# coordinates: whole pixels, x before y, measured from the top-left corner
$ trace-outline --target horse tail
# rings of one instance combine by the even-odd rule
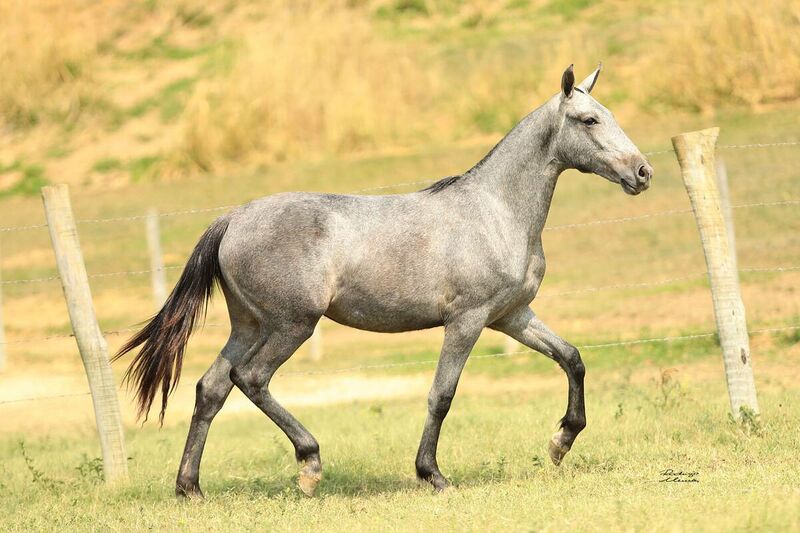
[[[158,423],[163,424],[168,398],[179,382],[186,344],[199,318],[205,318],[208,302],[212,296],[215,283],[221,282],[222,278],[218,255],[220,244],[229,224],[228,217],[219,217],[205,232],[196,245],[177,283],[161,309],[142,329],[123,345],[112,361],[116,360],[138,347],[142,346],[124,374],[123,382],[135,387],[138,410],[137,417],[146,420],[160,384],[161,391],[161,408]]]

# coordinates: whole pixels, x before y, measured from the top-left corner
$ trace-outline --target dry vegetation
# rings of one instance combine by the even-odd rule
[[[151,177],[237,170],[288,159],[309,159],[441,144],[503,133],[528,109],[556,91],[560,71],[572,61],[584,72],[601,58],[608,64],[606,101],[622,116],[720,110],[737,106],[753,109],[795,101],[800,95],[800,14],[796,5],[783,1],[643,4],[602,1],[365,0],[205,2],[178,0],[92,3],[85,0],[14,0],[0,4],[0,194],[33,193],[42,182],[55,180],[107,187]]]
[[[382,192],[404,192],[420,186],[407,184],[469,167],[525,112],[556,90],[562,69],[572,61],[584,73],[600,58],[608,65],[597,93],[644,151],[667,149],[669,134],[710,124],[703,112],[717,112],[723,144],[798,140],[800,81],[797,7],[789,2],[658,2],[513,0],[165,1],[9,0],[0,5],[0,227],[43,223],[38,187],[48,179],[94,187],[72,195],[79,220],[244,203],[257,196],[288,190],[348,191],[403,182]],[[544,463],[542,445],[563,407],[566,380],[546,357],[472,359],[442,441],[443,464],[460,489],[439,499],[413,481],[413,454],[425,411],[425,394],[442,336],[440,329],[397,335],[370,334],[322,322],[326,357],[313,363],[303,346],[276,378],[276,396],[296,406],[320,403],[297,413],[322,439],[327,476],[318,499],[302,499],[294,489],[295,464],[282,435],[260,415],[243,413],[247,401],[235,396],[213,429],[203,473],[210,500],[203,505],[176,506],[170,491],[193,400],[193,383],[222,347],[228,332],[224,300],[218,297],[207,318],[211,326],[193,337],[187,367],[164,429],[127,427],[133,482],[112,492],[100,486],[99,452],[89,398],[58,398],[0,405],[0,530],[275,529],[587,529],[633,530],[797,529],[797,378],[800,332],[780,331],[751,338],[764,420],[749,428],[729,424],[718,346],[712,338],[585,349],[590,425],[572,456],[559,470]],[[549,275],[533,308],[557,331],[578,345],[709,332],[715,326],[693,217],[686,213],[545,233]],[[74,342],[70,327],[57,279],[35,283],[2,285],[9,365],[0,378],[0,400],[85,392],[86,382]],[[741,267],[789,267],[785,272],[744,273],[741,281],[751,329],[797,325],[800,315],[800,222],[791,205],[736,209],[738,259]],[[598,177],[566,173],[559,184],[548,224],[557,225],[689,208],[672,153],[653,155],[657,179],[649,193],[632,199]],[[734,204],[798,198],[796,145],[720,152],[727,164]],[[78,225],[89,274],[149,269],[142,220]],[[153,312],[148,275],[92,277],[94,303],[104,331],[128,329]],[[54,277],[55,266],[46,228],[0,234],[4,280]],[[180,265],[218,210],[162,218],[161,233],[167,265]],[[660,467],[698,468],[700,487],[654,484]],[[474,351],[484,355],[504,351],[502,335],[487,331]],[[339,370],[357,365],[412,364],[353,374]],[[203,174],[202,179],[135,183],[178,174]],[[624,283],[634,287],[559,294]],[[125,335],[108,335],[112,352]],[[132,423],[129,400],[122,398],[127,423]],[[285,375],[313,370],[337,375]]]
[[[765,0],[757,2],[737,0],[724,2],[701,3],[690,8],[689,19],[690,23],[665,35],[665,48],[674,59],[668,63],[669,75],[661,77],[650,96],[679,107],[710,112],[723,105],[744,105],[754,110],[773,103],[797,100],[800,94],[800,4],[781,0]]]
[[[203,170],[211,170],[219,160],[243,162],[258,154],[268,160],[281,160],[324,151],[338,153],[369,150],[424,136],[423,124],[415,114],[423,113],[431,86],[426,70],[413,60],[407,50],[379,37],[364,10],[348,10],[334,2],[305,6],[279,2],[266,18],[254,24],[241,44],[234,64],[230,71],[199,84],[182,117],[184,133],[178,148],[192,164]]]

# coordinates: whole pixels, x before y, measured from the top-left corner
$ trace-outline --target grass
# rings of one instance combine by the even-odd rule
[[[687,214],[619,224],[546,232],[544,238],[549,270],[534,308],[554,329],[578,345],[715,330],[704,272],[705,267],[693,218]],[[469,167],[491,147],[490,142],[457,146],[431,146],[427,151],[347,160],[340,159],[278,165],[257,172],[211,176],[201,181],[182,179],[154,184],[153,178],[163,162],[154,154],[122,158],[108,157],[95,160],[96,171],[115,175],[120,168],[135,170],[142,182],[105,191],[73,192],[73,204],[78,220],[142,215],[152,206],[163,212],[243,203],[261,195],[287,190],[351,191],[373,186],[409,182],[446,175]],[[671,153],[652,157],[657,179],[648,193],[632,199],[600,178],[567,173],[561,178],[548,222],[553,225],[690,208]],[[796,178],[797,151],[792,147],[719,151],[727,165],[734,204],[797,198],[799,191]],[[744,267],[792,266],[800,263],[798,240],[800,225],[790,206],[735,210],[740,265]],[[326,363],[332,366],[388,362],[404,357],[434,359],[441,339],[438,331],[404,335],[381,335],[352,332],[332,324],[325,324]],[[68,333],[70,327],[57,281],[3,287],[7,336],[10,341]],[[89,274],[149,269],[143,221],[136,219],[103,224],[81,223],[78,227]],[[749,322],[752,328],[796,323],[800,312],[795,295],[798,273],[745,273],[742,281]],[[102,328],[106,330],[128,328],[146,318],[153,310],[147,275],[92,278],[92,288]],[[3,280],[48,277],[56,272],[46,229],[2,234]],[[738,112],[722,120],[722,144],[792,139],[796,133],[791,115],[780,111],[743,118]],[[70,340],[9,347],[9,372],[81,372],[77,357],[64,357],[64,352],[76,353]],[[166,265],[183,264],[201,232],[222,210],[161,218],[161,233]],[[654,122],[624,126],[643,150],[664,149],[669,129],[686,130],[709,124],[700,118],[694,122],[674,124]],[[2,200],[3,225],[30,225],[44,222],[40,199],[15,197]],[[189,363],[199,373],[223,343],[226,328],[211,328],[197,336]],[[628,283],[648,283],[695,274],[698,278],[652,287],[556,295],[561,292]],[[209,323],[227,325],[225,309],[218,299],[212,308]],[[479,347],[487,353],[503,345],[500,336],[488,335]],[[423,185],[399,187],[376,192],[403,192]],[[168,271],[168,282],[174,283],[179,271]],[[113,350],[123,338],[109,338]]]
[[[536,373],[528,376],[526,387],[508,388],[508,380],[478,381],[479,372],[470,365],[444,430],[439,451],[440,464],[457,489],[439,496],[413,478],[413,459],[425,411],[424,393],[411,400],[371,401],[292,409],[321,442],[325,476],[315,499],[304,498],[295,486],[296,469],[289,444],[273,425],[259,414],[221,414],[213,427],[205,455],[202,478],[207,499],[204,503],[175,502],[172,493],[175,473],[186,430],[186,415],[159,430],[151,425],[126,429],[131,482],[108,489],[100,483],[97,445],[89,423],[60,434],[39,435],[6,433],[0,442],[3,500],[0,504],[0,521],[6,530],[83,529],[290,530],[484,530],[499,527],[511,531],[541,529],[669,531],[676,530],[792,530],[800,526],[800,495],[796,490],[798,406],[796,352],[790,359],[774,352],[759,359],[759,393],[764,417],[742,426],[727,420],[724,386],[715,356],[712,374],[705,370],[709,357],[679,366],[680,373],[647,364],[630,365],[628,375],[615,369],[588,369],[587,393],[589,425],[561,467],[551,466],[544,447],[564,406],[564,386],[542,386]],[[666,469],[697,474],[678,478],[699,483],[664,482]],[[564,380],[559,371],[551,367],[550,374]]]
[[[164,212],[237,204],[287,189],[344,192],[436,178],[469,169],[516,120],[555,90],[563,67],[573,61],[587,71],[599,59],[610,59],[595,94],[619,115],[621,125],[644,151],[665,150],[672,134],[720,124],[723,145],[797,140],[795,73],[796,32],[779,30],[794,15],[787,3],[735,4],[717,13],[706,7],[689,19],[670,12],[686,4],[597,2],[372,1],[303,6],[277,15],[255,3],[209,2],[200,8],[189,2],[118,3],[101,14],[66,1],[53,9],[41,0],[2,4],[0,34],[0,124],[7,133],[0,156],[1,226],[43,224],[38,188],[48,181],[93,184],[71,189],[78,220],[142,215],[153,206]],[[436,496],[414,482],[412,466],[432,368],[441,342],[441,330],[394,335],[369,334],[323,322],[325,357],[313,364],[303,346],[276,380],[276,395],[287,400],[322,442],[327,475],[318,499],[303,499],[294,487],[295,466],[283,436],[236,397],[212,430],[203,479],[210,500],[200,505],[174,503],[171,486],[192,406],[192,386],[226,340],[225,306],[218,298],[208,316],[212,326],[194,336],[164,430],[134,426],[126,397],[122,397],[133,481],[110,491],[100,484],[91,403],[84,397],[0,406],[0,530],[70,529],[468,529],[764,529],[797,530],[797,330],[751,338],[763,416],[743,428],[729,423],[715,338],[585,350],[590,426],[560,470],[546,462],[544,445],[564,407],[565,379],[550,361],[534,356],[472,360],[443,437],[440,463],[459,488],[452,495]],[[544,233],[549,271],[534,309],[552,328],[577,345],[714,331],[710,297],[704,277],[659,286],[566,294],[557,293],[618,284],[647,283],[704,272],[704,263],[691,214]],[[87,387],[73,338],[16,343],[71,331],[58,281],[2,286],[8,362],[0,381],[2,399],[83,392]],[[549,218],[550,226],[689,208],[673,154],[653,155],[656,178],[648,193],[633,199],[599,178],[570,172],[561,177]],[[722,149],[735,204],[798,198],[796,146],[744,150]],[[800,222],[791,206],[735,210],[739,263],[744,268],[800,265]],[[81,242],[89,274],[149,269],[142,219],[105,223],[78,222]],[[750,328],[799,324],[798,272],[744,274],[741,279]],[[95,305],[103,330],[129,328],[154,312],[147,275],[91,278]],[[3,280],[54,276],[55,266],[46,228],[0,234]],[[207,224],[223,211],[200,212],[160,219],[166,265],[181,265]],[[395,363],[416,364],[317,380],[288,373]],[[658,482],[664,468],[697,470],[700,484]],[[507,350],[502,335],[487,331],[473,353],[487,356]],[[368,391],[357,403],[342,402],[342,394]],[[371,193],[405,192],[423,185],[401,185]],[[757,49],[741,34],[765,37]],[[664,57],[682,57],[681,66],[665,66]],[[111,352],[125,336],[108,335]],[[686,21],[679,33],[668,29],[674,20]],[[744,76],[729,59],[749,65]],[[776,85],[774,73],[789,76]]]

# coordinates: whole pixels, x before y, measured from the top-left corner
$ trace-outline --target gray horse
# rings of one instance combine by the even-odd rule
[[[444,326],[444,340],[428,402],[428,412],[416,460],[416,474],[440,491],[449,485],[437,465],[436,452],[442,423],[449,410],[463,368],[483,328],[496,329],[557,362],[567,375],[569,387],[566,413],[549,444],[549,457],[558,466],[585,425],[584,366],[577,349],[548,328],[529,308],[544,276],[545,260],[541,237],[558,177],[567,168],[600,175],[634,196],[649,187],[653,168],[617,124],[611,113],[590,95],[601,67],[576,86],[572,65],[563,73],[560,92],[514,127],[479,163],[463,175],[446,178],[423,190],[407,194],[374,196],[303,193],[286,193],[255,200],[217,219],[200,238],[173,292],[157,315],[121,349],[116,358],[142,345],[125,376],[136,387],[140,415],[147,415],[160,387],[162,421],[168,397],[178,382],[186,343],[218,282],[226,298],[232,334],[216,360],[197,384],[195,408],[176,482],[178,496],[203,497],[199,484],[200,461],[210,424],[235,385],[279,427],[293,444],[300,467],[299,487],[311,496],[322,476],[319,446],[312,434],[272,397],[268,387],[273,374],[308,339],[322,316],[352,327],[377,332],[399,332]]]

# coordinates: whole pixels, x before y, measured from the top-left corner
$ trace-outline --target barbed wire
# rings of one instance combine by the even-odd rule
[[[753,143],[733,145],[721,145],[716,148],[718,149],[740,149],[763,148],[771,147],[794,146],[800,145],[800,141],[781,141],[783,142],[759,143]]]
[[[701,279],[707,277],[707,272],[699,272],[694,274],[674,277],[656,281],[625,284],[615,284],[574,289],[550,293],[544,293],[537,295],[537,299],[610,290],[619,290],[639,288],[644,288],[668,285],[673,283]],[[174,265],[160,269],[129,271],[121,271],[89,275],[90,278],[99,278],[128,275],[142,275],[165,270],[181,269],[185,265]],[[782,266],[778,267],[746,267],[738,269],[740,273],[748,273],[785,272],[800,271],[800,266]],[[49,277],[0,281],[0,285],[8,285],[43,282],[60,279],[58,275]],[[33,340],[47,340],[53,338],[59,338],[57,335]],[[20,341],[9,341],[1,344],[8,344],[16,343]]]
[[[624,223],[660,217],[691,213],[692,209],[674,209],[626,217],[596,220],[544,227],[544,231],[555,231],[582,227],[620,223]],[[90,274],[88,278],[97,278],[130,275],[139,275],[148,274],[162,270],[173,270],[182,268],[186,265],[173,265],[157,269],[150,269],[130,271],[120,271],[104,273]],[[796,199],[748,203],[731,205],[731,209],[742,209],[758,207],[774,207],[796,205],[800,205],[800,200]],[[46,282],[60,279],[58,275],[44,277],[8,280],[0,280],[0,285],[10,285]],[[94,219],[98,222],[103,219]]]
[[[742,272],[779,272],[800,271],[800,266],[790,266],[786,267],[755,267],[743,268],[738,271]]]
[[[333,375],[344,373],[358,372],[369,370],[429,365],[438,364],[438,358],[425,360],[363,365],[334,369],[282,372],[282,376]],[[702,333],[660,337],[603,343],[579,345],[575,347],[582,350],[602,349],[613,347],[692,340],[704,338],[713,338],[717,336],[716,332]],[[0,405],[72,397],[90,396],[90,392],[80,393],[20,398],[0,401]],[[523,350],[486,354],[470,355],[469,360],[477,360],[512,357],[525,354],[538,353],[533,350]],[[749,330],[749,335],[754,335],[787,331],[800,330],[800,325],[781,326]]]
[[[582,288],[550,293],[537,294],[536,299],[577,294],[595,292],[610,290],[619,290],[662,286],[680,282],[700,280],[705,279],[709,274],[705,271],[689,275],[674,277],[651,282],[647,282],[624,284],[616,284]],[[787,266],[783,267],[745,267],[738,270],[739,273],[752,273],[785,272],[800,271],[800,266]]]
[[[184,268],[185,264],[180,265],[174,265],[168,266],[158,269],[153,269],[126,271],[120,271],[92,274],[88,274],[88,278],[100,278],[122,276],[128,276],[150,274],[156,272],[180,269]],[[8,285],[34,283],[46,282],[60,279],[59,275],[46,277],[9,280],[0,281],[0,285]]]
[[[800,141],[782,141],[782,142],[721,145],[717,146],[717,150],[736,149],[746,149],[791,146],[800,145]],[[186,209],[166,212],[155,214],[159,217],[165,217],[222,211],[238,207],[238,205],[228,205],[205,208]],[[437,181],[437,179],[424,180],[384,185],[359,189],[343,194],[353,194],[416,185],[431,184]],[[141,220],[147,218],[148,214],[104,218],[79,219],[75,222],[90,224]],[[17,226],[0,227],[0,232],[7,232],[22,231],[47,227],[47,224],[34,224]],[[647,156],[672,153],[675,149],[662,149],[643,153]]]
[[[22,231],[47,227],[47,224],[37,224],[33,225],[26,225],[14,226],[0,227],[0,233],[5,232],[9,232]]]
[[[83,393],[75,393],[55,395],[30,397],[18,398],[8,400],[0,401],[0,405],[38,401],[47,400],[68,398],[75,397],[81,397],[90,396],[92,392],[85,392]]]
[[[537,294],[536,299],[578,294],[605,291],[608,290],[619,290],[639,288],[644,288],[668,285],[674,283],[702,279],[707,276],[707,272],[697,273],[697,274],[675,277],[652,282],[647,282],[624,284],[616,284],[592,287],[587,287],[550,293]]]
[[[603,219],[545,227],[543,231],[548,231],[561,230],[581,227],[619,223],[624,223],[646,219],[692,213],[692,209],[672,209],[663,211],[625,217]],[[741,209],[759,207],[771,207],[795,205],[800,205],[800,200],[796,199],[764,202],[760,202],[741,204],[734,204],[730,206],[733,209]]]
[[[716,150],[741,149],[763,148],[772,147],[793,146],[800,145],[800,141],[781,141],[783,142],[761,143],[735,144],[733,145],[717,145]],[[674,148],[665,149],[647,152],[642,153],[646,156],[673,153],[674,153]]]
[[[44,337],[18,339],[1,343],[6,345],[13,344],[21,344],[30,343],[60,339],[75,338],[75,333],[65,333],[63,334],[57,334]],[[141,329],[137,327],[129,327],[115,330],[106,330],[102,331],[102,335],[119,335],[125,333],[137,332]],[[227,326],[219,324],[203,324],[195,327],[195,330],[201,330],[204,328],[222,328]]]
[[[707,271],[693,274],[668,278],[657,281],[625,284],[616,284],[578,288],[550,293],[545,292],[536,296],[537,299],[548,298],[613,290],[620,290],[656,287],[680,282],[706,279]],[[776,273],[800,271],[800,266],[780,266],[778,267],[744,267],[739,269],[738,273]],[[2,342],[3,345],[33,343],[74,337],[74,333],[67,333],[35,338],[26,338]],[[135,326],[121,329],[103,331],[103,335],[115,335],[139,331]],[[196,327],[196,329],[209,328],[222,328],[227,326],[219,324],[208,323]],[[97,277],[108,275],[120,275],[126,272],[117,272],[113,273],[101,274]],[[148,273],[154,271],[134,271],[134,273]],[[182,268],[179,266],[172,266],[171,268]]]

